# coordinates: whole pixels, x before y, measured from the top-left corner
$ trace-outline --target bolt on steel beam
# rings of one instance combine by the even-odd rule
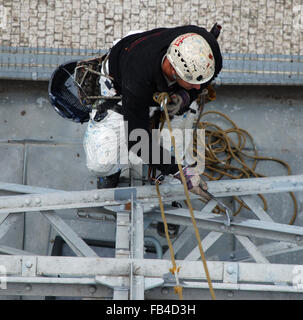
[[[103,206],[118,205],[129,200],[119,200],[116,196],[117,189],[102,190],[54,192],[44,194],[0,197],[0,213],[15,212],[29,212],[33,211],[54,210]],[[303,175],[296,176],[290,176],[263,178],[259,178],[232,180],[212,181],[208,182],[208,191],[217,197],[225,197],[235,195],[242,195],[266,193],[274,193],[294,191],[303,191]],[[183,186],[179,184],[167,184],[160,187],[160,190],[163,195],[164,201],[169,201],[185,199]],[[154,203],[158,203],[158,198],[154,186],[141,186],[135,187],[137,201],[148,204]],[[191,198],[196,199],[200,197],[191,194]],[[119,188],[120,192],[130,188]]]

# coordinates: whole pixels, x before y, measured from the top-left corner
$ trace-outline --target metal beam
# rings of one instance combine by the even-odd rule
[[[207,236],[206,235],[202,241],[202,246],[205,253],[223,234],[223,233],[212,231]],[[200,258],[200,254],[199,247],[197,246],[183,259],[186,260],[190,260],[194,261],[199,259]]]
[[[26,251],[14,248],[8,246],[0,245],[0,252],[3,253],[11,255],[33,255],[33,253],[31,252]]]
[[[0,197],[0,213],[17,212],[25,212],[51,210],[90,207],[117,205],[121,204],[121,200],[117,199],[115,189],[107,189],[105,190],[99,190],[46,193],[47,194]],[[212,181],[208,182],[209,191],[217,197],[224,197],[234,195],[242,195],[266,193],[273,193],[295,191],[303,191],[303,175],[290,176],[263,178],[259,178],[232,180]],[[184,199],[184,191],[182,185],[167,184],[159,187],[165,201],[170,201]],[[158,198],[154,186],[144,186],[140,187],[136,187],[136,193],[137,201],[144,203],[158,203]],[[192,194],[191,198],[198,198],[198,196]],[[118,188],[122,191],[130,188]]]
[[[259,286],[254,290],[233,290],[232,287],[237,287],[237,285],[233,285],[231,284],[229,290],[227,284],[223,286],[227,289],[225,290],[215,283],[212,284],[216,293],[216,300],[228,300],[233,301],[242,300],[279,300],[303,300],[302,292],[281,292],[267,290],[265,291],[258,291]],[[156,288],[146,293],[146,299],[151,300],[178,300],[178,297],[175,293],[173,287],[159,287],[161,288]],[[205,288],[200,287],[188,289],[183,289],[183,300],[189,301],[210,300],[209,290],[206,284]]]
[[[71,283],[37,283],[32,279],[28,279],[29,281],[20,280],[15,278],[7,283],[7,288],[0,291],[0,296],[33,296],[76,297],[83,298],[112,300],[112,289],[97,282],[98,281],[86,279],[88,283],[77,284],[73,283],[73,279],[69,279]],[[213,283],[213,287],[215,291],[218,300],[224,299],[241,300],[249,298],[255,300],[260,299],[265,300],[269,298],[279,300],[284,299],[291,299],[295,300],[302,299],[302,291],[295,286],[248,284],[239,284]],[[202,300],[209,299],[209,293],[208,284],[204,282],[187,282],[183,281],[183,294],[184,300]],[[174,292],[174,284],[163,284],[162,278],[148,278],[155,282],[159,281],[160,286],[152,287],[147,287],[149,291],[146,295],[149,300],[156,300],[163,299],[168,300],[178,299],[178,297]],[[276,297],[273,293],[277,293]]]
[[[237,235],[248,236],[279,241],[283,241],[295,243],[299,245],[303,243],[303,227],[282,224],[273,222],[269,222],[242,218],[238,217],[231,222],[231,226],[227,227],[225,224],[225,217],[217,215],[211,214],[200,216],[195,211],[196,220],[198,228],[225,233],[231,233]],[[189,226],[193,224],[188,216],[188,212],[184,209],[176,209],[175,210],[165,211],[168,223],[172,223]],[[161,221],[161,214],[158,212],[149,213],[144,213],[149,217],[153,217],[154,220]]]
[[[238,240],[247,251],[253,258],[257,263],[269,263],[269,262],[262,253],[257,247],[248,237],[236,235],[237,240]]]
[[[94,280],[88,279],[87,280],[83,279],[83,283],[79,284],[73,283],[73,279],[70,279],[70,283],[60,283],[42,282],[40,283],[31,278],[26,279],[22,278],[22,279],[13,278],[11,279],[7,279],[6,289],[0,290],[0,296],[10,297],[23,295],[22,296],[46,297],[50,296],[57,297],[74,297],[96,299],[112,299],[112,289],[105,287],[107,286],[98,285]]]
[[[132,214],[131,219],[132,223],[131,224],[132,228],[131,237],[132,241],[131,242],[131,257],[137,259],[144,259],[144,229],[143,212],[143,208],[140,204],[134,203],[132,198]],[[132,265],[131,272],[130,300],[144,300],[144,276],[140,276],[134,275],[135,271]]]
[[[231,264],[227,262],[208,261],[211,279],[215,281],[217,287],[223,286],[237,290],[252,290],[254,289],[291,292],[303,292],[299,281],[297,286],[293,285],[295,280],[301,273],[295,270],[303,271],[303,266],[297,265],[270,265],[261,250],[245,237],[251,236],[303,245],[303,227],[275,223],[264,214],[256,204],[251,201],[251,197],[243,197],[258,216],[266,221],[238,218],[234,219],[229,227],[224,224],[225,217],[208,213],[194,212],[199,228],[211,230],[210,236],[203,240],[208,242],[209,246],[217,240],[222,233],[234,233],[258,263],[241,263]],[[141,247],[144,241],[140,244],[139,240],[141,227],[141,223],[133,229],[138,231],[134,236],[133,240],[140,246],[137,256],[128,257],[124,255],[124,259],[114,259],[90,257],[82,260],[76,257],[67,257],[11,256],[0,256],[0,265],[7,266],[8,273],[7,278],[9,283],[14,285],[24,283],[33,286],[41,277],[43,286],[49,282],[53,285],[63,285],[64,281],[56,283],[57,276],[67,281],[66,285],[77,285],[85,278],[92,282],[83,285],[98,286],[101,282],[98,277],[104,277],[103,284],[110,283],[110,277],[122,277],[120,284],[127,280],[128,286],[124,285],[124,293],[121,286],[114,288],[114,299],[118,297],[117,292],[123,293],[119,297],[128,298],[128,293],[131,287],[132,298],[144,297],[144,289],[146,285],[146,279],[156,279],[156,285],[171,285],[161,281],[171,267],[170,261],[160,260],[143,259]],[[48,211],[55,209],[82,208],[114,205],[118,206],[131,200],[125,198],[121,199],[115,189],[98,190],[67,192],[50,191],[45,194],[0,197],[0,214],[7,215],[12,212],[18,213],[40,211],[46,216],[66,235],[66,230],[58,217]],[[298,191],[303,190],[303,176],[288,176],[284,177],[263,178],[209,182],[209,191],[218,197],[236,195],[245,196],[251,194]],[[180,268],[179,277],[187,288],[201,288],[206,285],[206,278],[200,261],[177,261]],[[154,203],[159,203],[154,186],[136,187],[136,200],[139,205]],[[179,200],[184,198],[183,186],[179,185],[164,185],[160,187],[165,201]],[[186,210],[182,209],[175,209],[167,212],[168,223],[181,224],[191,227],[191,221]],[[124,225],[123,232],[117,232],[117,246],[119,250],[123,241],[129,223]],[[145,213],[144,216],[162,221],[158,211]],[[276,286],[275,283],[288,283],[288,285]],[[122,194],[128,194],[129,188],[118,188],[127,191]],[[143,215],[143,206],[138,212]],[[192,281],[199,281],[195,285]],[[16,257],[18,260],[9,260]],[[35,266],[27,268],[30,264]],[[76,278],[78,280],[66,280]],[[135,244],[131,250],[136,248]]]
[[[268,214],[259,204],[255,198],[255,197],[251,195],[246,195],[248,196],[244,196],[240,197],[241,201],[242,199],[252,211],[260,220],[267,221],[271,222],[274,221]]]
[[[265,257],[269,257],[282,254],[294,252],[298,251],[303,250],[303,246],[298,246],[297,244],[288,242],[270,242],[272,243],[268,243],[261,245],[257,246],[258,251]],[[246,250],[240,250],[235,253],[235,256],[234,261],[241,261],[243,262],[252,260],[252,257],[247,255],[247,254]]]
[[[0,256],[0,265],[7,270],[6,281],[7,290],[0,290],[0,295],[38,295],[50,295],[59,296],[112,297],[112,290],[119,288],[128,291],[130,287],[130,266],[132,265],[135,271],[135,279],[145,279],[143,285],[145,289],[151,290],[159,286],[166,288],[174,286],[173,282],[165,280],[165,276],[171,266],[170,262],[166,260],[142,259],[89,258],[73,257],[22,256],[21,256]],[[215,290],[284,292],[303,293],[302,280],[303,265],[244,263],[207,261]],[[200,261],[175,261],[180,268],[179,277],[184,290],[207,289],[208,287],[204,270]]]
[[[185,229],[178,237],[173,243],[173,248],[176,255],[179,250],[180,250],[185,243],[195,235],[195,233],[193,229],[189,227],[186,227]],[[217,204],[217,202],[211,199],[202,209],[199,213],[198,215],[203,215],[203,214],[211,212]],[[164,259],[170,259],[170,252],[168,249],[163,256]],[[198,246],[193,250],[197,250],[197,252],[200,252]],[[208,250],[204,248],[204,245],[202,245],[205,251]],[[198,260],[196,259],[188,259],[191,260]]]
[[[269,261],[263,254],[261,250],[247,237],[236,235],[236,238],[242,245],[247,251],[254,260],[259,263],[269,263]],[[259,204],[256,199],[254,195],[248,195],[240,197],[241,200],[245,202],[252,211],[260,220],[264,221],[273,222],[273,220],[268,214]]]
[[[63,192],[63,190],[53,189],[49,188],[45,188],[33,186],[29,186],[27,185],[10,183],[0,182],[0,190],[12,192],[16,193],[33,194],[47,193],[54,192]]]
[[[54,211],[44,211],[46,212],[41,212],[41,213],[51,224],[72,250],[75,252],[77,256],[88,257],[97,257],[97,255],[94,250],[93,250],[68,226],[64,220],[57,215],[56,215]]]
[[[79,278],[80,283],[82,278],[95,278],[96,276],[113,277],[129,277],[130,265],[133,264],[135,275],[153,278],[162,278],[168,272],[171,267],[171,262],[167,260],[151,259],[131,259],[99,258],[63,257],[33,256],[0,256],[0,263],[7,271],[7,281],[13,281],[11,277],[24,277],[24,281],[28,281],[28,277],[33,278],[43,278],[45,283],[63,283],[65,278]],[[227,279],[232,279],[228,274],[237,273],[236,282],[271,284],[277,283],[300,284],[300,281],[296,282],[301,274],[303,265],[277,264],[243,263],[212,261],[208,261],[211,279],[215,281],[221,281],[228,283]],[[201,281],[207,280],[201,261],[189,261],[177,260],[177,265],[181,267],[179,273],[179,278],[185,281]],[[28,274],[23,272],[24,266],[28,266],[28,261],[35,261],[34,273]]]
[[[205,252],[224,234],[222,233],[211,231],[202,241],[202,246]],[[217,204],[217,202],[216,201],[212,199],[205,205],[201,211],[196,214],[196,217],[202,216],[205,214],[207,214],[212,211]],[[200,251],[198,246],[197,246],[183,259],[186,260],[192,260],[194,261],[199,259],[200,257]]]
[[[117,212],[116,229],[116,247],[115,256],[117,260],[124,259],[130,259],[130,236],[129,232],[130,226],[130,212]],[[114,287],[114,291],[113,298],[115,300],[129,300],[129,279],[125,280]]]
[[[11,213],[1,213],[0,216],[0,225],[4,222],[9,215]]]
[[[5,219],[2,222],[0,226],[0,239],[6,234],[11,227],[17,220],[18,218],[18,214],[11,213],[13,214],[7,214],[7,215]],[[5,214],[3,216],[2,215],[3,219],[6,214]],[[1,213],[0,215],[1,216]]]
[[[118,258],[129,258],[130,256],[130,239],[129,235],[130,221],[129,212],[117,212],[116,229],[116,248],[115,257]]]

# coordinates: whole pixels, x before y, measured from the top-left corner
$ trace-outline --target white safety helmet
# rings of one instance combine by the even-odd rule
[[[192,84],[202,84],[207,82],[214,76],[215,70],[215,62],[212,50],[208,43],[201,35],[194,33],[187,33],[177,37],[169,46],[166,56],[182,80]]]

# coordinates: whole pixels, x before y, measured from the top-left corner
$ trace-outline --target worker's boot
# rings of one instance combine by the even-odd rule
[[[121,174],[121,170],[118,171],[118,172],[108,176],[102,177],[98,177],[97,180],[97,188],[100,189],[112,188],[116,188],[118,184],[120,175]]]

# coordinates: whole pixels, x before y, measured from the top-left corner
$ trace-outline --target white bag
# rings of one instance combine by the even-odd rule
[[[91,112],[91,119],[88,124],[84,137],[83,144],[86,155],[86,162],[88,169],[101,176],[107,176],[115,173],[128,167],[128,155],[125,137],[123,116],[111,110],[107,110],[108,114],[101,122],[96,122],[93,120],[96,111]]]

